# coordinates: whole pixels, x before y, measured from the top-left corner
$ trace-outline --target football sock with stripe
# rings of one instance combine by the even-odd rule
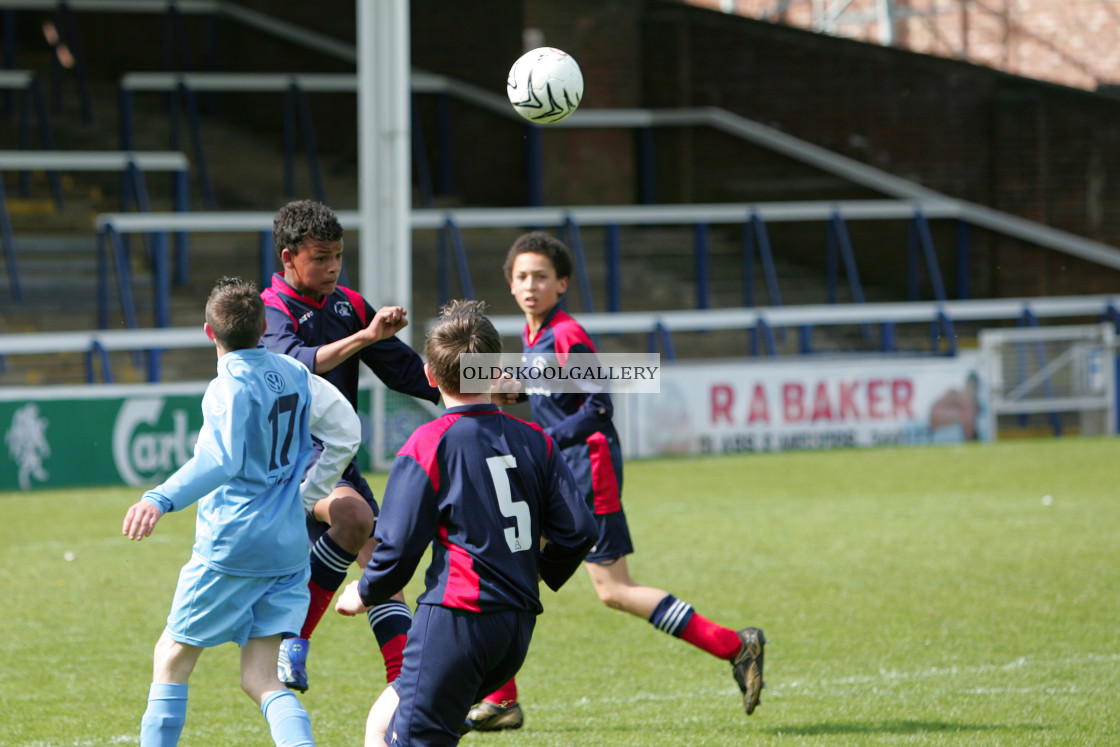
[[[691,605],[669,594],[663,598],[649,618],[649,622],[662,631],[679,638],[721,659],[731,660],[742,645],[735,631],[719,625],[697,613]]]
[[[174,747],[178,743],[185,721],[187,706],[188,684],[158,683],[152,682],[150,689],[147,707],[142,719],[140,740],[142,747]]]
[[[269,724],[273,739],[277,747],[314,747],[315,743],[312,736],[310,718],[295,694],[289,690],[280,690],[269,693],[262,699],[261,710]]]
[[[310,599],[309,608],[300,637],[305,639],[309,638],[328,608],[335,592],[345,579],[349,567],[358,555],[345,551],[330,537],[329,533],[324,533],[312,547],[310,557],[311,579],[309,583]]]
[[[392,683],[398,677],[403,661],[403,652],[412,619],[411,611],[406,603],[398,600],[390,600],[367,611],[368,621],[380,648],[385,663],[387,682]]]
[[[490,694],[485,697],[485,700],[503,707],[507,707],[517,702],[518,698],[518,693],[515,678],[511,678],[509,681]]]

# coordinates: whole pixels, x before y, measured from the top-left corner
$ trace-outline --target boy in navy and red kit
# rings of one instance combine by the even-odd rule
[[[375,310],[358,292],[338,285],[343,247],[343,230],[334,212],[317,201],[304,200],[287,203],[275,216],[273,233],[276,252],[284,270],[273,275],[271,287],[262,292],[269,326],[261,341],[272,352],[290,355],[336,386],[356,409],[357,404],[359,367],[363,362],[391,389],[436,403],[439,399],[439,390],[427,383],[419,355],[394,335],[408,324],[405,309],[394,305]],[[310,607],[299,637],[284,641],[278,663],[279,678],[290,688],[306,692],[308,686],[306,663],[311,635],[344,579],[351,562],[367,563],[375,545],[372,535],[378,509],[374,496],[353,460],[332,492],[309,509],[308,525],[311,547]],[[397,676],[412,614],[400,595],[369,611],[368,619],[385,661],[388,682]]]
[[[599,537],[585,564],[599,599],[610,608],[621,610],[647,620],[659,630],[689,642],[716,657],[732,662],[733,675],[742,692],[745,712],[750,715],[758,705],[762,682],[764,636],[759,628],[728,629],[702,616],[688,603],[663,590],[638,584],[629,575],[626,557],[634,552],[621,500],[622,460],[619,438],[612,421],[613,407],[609,393],[564,393],[529,390],[533,420],[551,436],[574,473],[583,495],[593,502]],[[528,322],[523,333],[523,359],[530,364],[538,356],[562,366],[570,355],[596,353],[587,332],[558,305],[567,289],[573,266],[570,251],[560,240],[540,231],[519,236],[507,254],[504,271],[512,293]],[[515,681],[511,680],[472,709],[466,726],[482,732],[518,728],[524,723]],[[505,405],[517,401],[507,395],[496,395]]]
[[[446,306],[427,338],[425,369],[430,381],[438,384],[448,408],[442,417],[417,429],[399,453],[390,472],[376,532],[379,543],[361,579],[348,586],[335,606],[342,614],[355,614],[388,598],[408,582],[430,544],[432,556],[405,651],[402,673],[374,704],[367,722],[366,747],[380,746],[387,731],[389,746],[453,745],[459,742],[461,728],[472,703],[512,676],[523,662],[541,605],[538,578],[555,591],[576,571],[596,537],[593,517],[556,445],[539,427],[509,416],[490,403],[490,394],[460,393],[460,353],[497,354],[502,340],[476,301],[459,301]]]

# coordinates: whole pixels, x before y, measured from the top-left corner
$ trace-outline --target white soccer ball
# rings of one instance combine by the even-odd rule
[[[507,95],[516,112],[528,120],[538,124],[548,124],[558,122],[570,116],[578,107],[582,98],[584,85],[581,71],[574,58],[561,50],[549,47],[541,47],[525,53],[511,67],[507,82]]]

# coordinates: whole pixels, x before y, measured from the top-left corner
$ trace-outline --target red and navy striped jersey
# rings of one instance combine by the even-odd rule
[[[476,612],[511,609],[541,613],[538,576],[555,590],[576,570],[598,536],[592,513],[576,488],[570,470],[541,428],[501,412],[495,404],[450,407],[441,417],[418,428],[400,451],[389,474],[375,533],[379,543],[358,584],[362,600],[369,606],[386,600],[409,582],[430,543],[433,557],[425,578],[426,589],[417,602]],[[543,549],[539,546],[543,535],[549,540]]]
[[[297,359],[313,372],[316,351],[320,346],[341,340],[366,327],[376,312],[357,291],[340,286],[330,295],[317,302],[299,293],[286,282],[282,274],[277,273],[272,276],[272,286],[261,293],[266,309],[267,328],[261,341],[271,352],[286,354]],[[357,407],[359,363],[364,362],[390,389],[434,402],[439,402],[439,391],[428,384],[423,373],[423,363],[419,355],[400,339],[392,337],[368,346],[333,369],[320,375],[340,390],[353,406]]]
[[[581,490],[589,501],[593,501],[596,515],[621,511],[622,461],[620,441],[612,420],[613,406],[610,395],[604,392],[592,394],[578,393],[533,393],[531,389],[528,397],[532,410],[532,418],[554,439],[574,474]],[[531,337],[528,324],[523,331],[523,363],[531,367],[538,356],[563,366],[571,354],[587,354],[596,352],[590,337],[578,322],[557,306],[548,315],[535,337]]]

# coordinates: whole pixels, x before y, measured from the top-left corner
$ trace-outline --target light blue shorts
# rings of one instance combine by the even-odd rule
[[[279,634],[285,637],[297,636],[302,627],[309,605],[309,567],[290,575],[279,577],[248,577],[228,575],[208,568],[192,558],[181,570],[166,627],[167,634],[176,641],[197,647],[212,647],[231,641],[243,646],[250,638],[260,638]]]

